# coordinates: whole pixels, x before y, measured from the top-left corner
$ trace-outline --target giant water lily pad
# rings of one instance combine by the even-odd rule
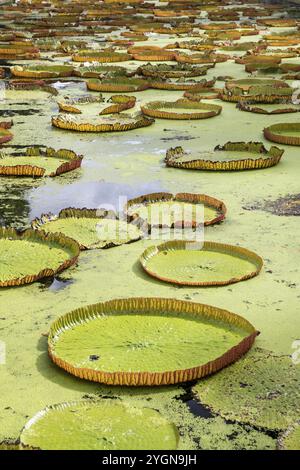
[[[250,100],[245,101],[243,100],[239,102],[237,106],[240,110],[260,114],[272,115],[277,114],[283,114],[299,112],[300,110],[300,105],[293,103],[293,101],[285,99],[282,100],[277,98],[273,100],[268,104],[262,104],[258,105],[256,100],[252,101]]]
[[[43,215],[40,219],[35,219],[32,223],[32,228],[37,229],[41,229],[47,232],[61,233],[74,239],[79,243],[81,249],[85,249],[108,248],[139,240],[142,237],[143,233],[138,227],[123,220],[118,220],[116,214],[110,211],[93,209],[80,209],[70,208],[61,210],[58,216],[50,214]]]
[[[203,151],[195,153],[185,152],[182,147],[177,147],[168,149],[166,155],[165,162],[167,166],[171,167],[187,169],[222,171],[245,170],[267,168],[278,164],[284,152],[285,151],[274,146],[267,150],[262,143],[251,142],[247,143],[241,142],[229,142],[222,146],[216,146],[214,151]]]
[[[21,176],[40,177],[47,176],[51,177],[58,176],[62,174],[76,169],[80,167],[83,157],[70,150],[62,149],[56,151],[51,148],[45,148],[33,147],[31,148],[27,148],[24,153],[15,155],[0,154],[0,176]]]
[[[273,142],[280,143],[288,145],[293,145],[300,146],[300,123],[295,122],[293,123],[281,123],[272,125],[264,129],[264,134],[265,138]]]
[[[214,66],[214,64],[204,65],[206,66],[201,66],[186,64],[180,64],[180,63],[168,65],[163,63],[158,65],[148,64],[141,66],[138,70],[142,75],[146,77],[157,78],[157,77],[164,78],[175,78],[194,77],[201,76],[206,74],[208,70]]]
[[[136,98],[132,96],[122,95],[115,95],[110,98],[106,100],[101,95],[96,97],[88,95],[89,96],[81,96],[77,98],[71,98],[67,97],[59,101],[58,102],[59,110],[63,112],[73,113],[78,114],[86,113],[93,114],[99,114],[101,115],[117,113],[134,107],[136,102]]]
[[[241,422],[252,424],[257,427],[275,430],[284,430],[298,419],[300,411],[300,366],[293,363],[289,356],[280,356],[265,350],[256,348],[233,366],[212,377],[198,383],[193,389],[203,404],[208,406],[226,419]]]
[[[173,450],[177,448],[179,436],[176,426],[157,411],[147,407],[138,407],[126,402],[112,399],[91,399],[53,405],[48,407],[38,413],[27,423],[22,431],[20,439],[22,447],[29,447],[42,450],[115,450]]]
[[[148,247],[140,257],[140,261],[145,271],[153,277],[163,281],[181,285],[202,286],[222,286],[246,280],[258,275],[263,265],[262,259],[256,254],[242,247],[210,242],[201,243],[189,241],[169,241],[160,245]]]
[[[147,222],[149,227],[160,226],[180,227],[189,225],[196,226],[203,221],[198,219],[200,215],[196,213],[198,206],[203,207],[204,225],[212,225],[220,222],[225,219],[226,211],[226,205],[221,201],[206,195],[201,194],[179,193],[175,195],[168,193],[155,193],[145,195],[129,200],[125,209],[126,213],[134,220],[139,219]]]
[[[167,79],[160,76],[154,78],[149,82],[151,87],[155,89],[176,90],[182,91],[189,90],[193,90],[204,89],[202,88],[213,86],[216,80],[209,81],[205,80],[198,81],[193,78],[169,78]]]
[[[89,65],[91,66],[86,66],[78,67],[74,69],[74,75],[79,77],[88,78],[97,78],[101,76],[102,75],[108,74],[119,75],[123,75],[125,76],[127,72],[126,68],[122,67],[123,66],[107,65]]]
[[[48,234],[32,230],[27,230],[21,233],[9,228],[0,228],[0,287],[4,287],[17,286],[30,283],[46,277],[50,277],[63,270],[75,263],[79,254],[79,245],[72,239],[61,234]]]
[[[248,321],[237,315],[211,306],[172,299],[152,298],[131,298],[114,300],[89,306],[75,310],[57,319],[51,326],[48,338],[48,348],[49,354],[53,362],[73,375],[90,380],[115,385],[165,385],[189,381],[217,371],[228,364],[236,360],[251,347],[258,333]]]
[[[72,75],[74,70],[72,66],[66,65],[47,65],[39,64],[41,65],[18,66],[14,66],[10,69],[13,76],[25,78],[49,78],[68,77]]]
[[[161,102],[159,101],[151,102],[141,106],[141,109],[144,114],[151,117],[167,119],[180,119],[184,120],[195,119],[204,119],[214,117],[221,113],[222,107],[218,105],[203,103],[194,102],[187,99],[180,99],[174,102]]]
[[[112,51],[103,51],[81,51],[73,55],[72,60],[76,62],[93,62],[106,63],[126,61],[130,60],[132,57],[130,54]]]
[[[100,79],[92,79],[87,82],[87,88],[92,91],[109,92],[136,92],[145,90],[149,87],[149,83],[145,79],[119,76],[117,77],[108,77]]]
[[[61,114],[52,117],[52,125],[59,128],[73,131],[84,132],[109,132],[126,131],[148,126],[154,123],[154,119],[144,116],[140,112],[132,116],[124,113],[117,116],[118,117],[104,116],[88,116],[76,114]]]
[[[284,433],[279,436],[277,446],[279,450],[300,450],[300,421],[297,421],[297,422],[290,426]]]

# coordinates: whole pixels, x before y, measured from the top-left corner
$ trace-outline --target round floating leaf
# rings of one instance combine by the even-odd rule
[[[79,67],[74,69],[74,75],[79,77],[88,78],[97,78],[102,75],[104,74],[123,75],[125,76],[127,72],[126,68],[119,66],[110,65],[104,66],[106,65],[102,65],[94,66],[96,65],[91,65],[89,66],[85,66]]]
[[[133,57],[129,54],[125,53],[121,53],[113,51],[81,51],[81,52],[73,55],[72,60],[76,62],[93,62],[106,63],[115,62],[128,61]]]
[[[17,176],[22,177],[26,176],[35,177],[40,177],[47,176],[51,177],[58,176],[62,174],[76,169],[80,167],[83,157],[70,150],[62,149],[56,151],[51,148],[45,148],[33,147],[31,148],[27,148],[24,154],[11,155],[5,154],[0,154],[0,175],[5,176]]]
[[[173,64],[171,65],[162,63],[164,64],[157,64],[159,65],[148,64],[141,66],[138,70],[142,75],[146,77],[157,78],[157,77],[164,78],[174,78],[195,77],[205,75],[209,69],[215,65],[209,65],[201,66],[186,64]]]
[[[36,414],[25,426],[21,434],[20,440],[23,447],[31,447],[43,450],[163,450],[173,450],[177,448],[179,437],[178,431],[174,424],[166,419],[156,410],[144,407],[137,407],[125,402],[109,399],[85,400],[54,405],[48,407]]]
[[[226,419],[251,424],[257,427],[274,430],[283,430],[294,423],[299,417],[300,409],[300,366],[295,365],[289,356],[279,356],[266,350],[255,348],[236,364],[214,376],[198,383],[194,389],[201,402]]]
[[[42,215],[41,219],[35,219],[32,223],[32,228],[37,229],[41,229],[46,232],[57,233],[61,233],[76,240],[79,244],[81,249],[85,249],[108,248],[136,241],[142,237],[143,233],[138,227],[132,224],[128,224],[126,221],[118,220],[116,214],[104,210],[90,209],[82,209],[68,208],[61,211],[57,217],[50,214]]]
[[[214,85],[215,80],[209,81],[209,82],[205,80],[197,81],[192,78],[176,78],[166,79],[159,76],[157,78],[153,78],[150,84],[151,88],[157,89],[176,90],[189,90],[194,91],[199,90],[206,89]]]
[[[280,435],[278,439],[277,448],[280,450],[300,450],[300,421],[297,421],[297,422],[288,428],[284,433]]]
[[[40,64],[42,65],[17,66],[14,66],[10,69],[13,76],[25,78],[49,78],[68,77],[72,75],[74,70],[72,66],[64,65],[46,65]]]
[[[256,100],[253,101],[249,100],[245,101],[243,100],[239,102],[237,106],[240,110],[260,114],[272,115],[277,114],[283,114],[299,112],[300,110],[300,104],[295,104],[290,100],[285,99],[281,100],[276,98],[272,100],[267,104],[262,104],[258,106]]]
[[[73,131],[84,132],[107,132],[126,131],[148,126],[154,123],[154,119],[143,116],[140,112],[134,116],[130,116],[125,114],[120,114],[116,117],[100,116],[89,116],[69,114],[61,114],[52,117],[52,125],[59,128]]]
[[[204,103],[193,102],[189,100],[185,99],[180,99],[174,102],[159,102],[161,101],[151,102],[141,106],[142,113],[146,115],[152,117],[167,119],[180,119],[184,120],[195,119],[203,119],[210,118],[216,116],[221,113],[222,109],[221,106]]]
[[[4,287],[17,286],[30,283],[43,278],[53,276],[57,273],[67,268],[76,262],[79,254],[79,245],[72,239],[61,234],[49,234],[32,230],[27,230],[21,233],[9,228],[0,228],[0,287]]]
[[[152,298],[131,298],[114,300],[89,306],[75,310],[61,317],[52,324],[48,338],[48,348],[49,354],[54,363],[75,376],[94,381],[115,385],[165,385],[189,381],[217,371],[228,364],[235,361],[251,347],[258,333],[248,321],[237,315],[211,306],[172,299]]]
[[[300,123],[281,123],[279,124],[275,124],[265,128],[264,133],[265,138],[271,141],[288,145],[293,145],[300,146]]]
[[[206,195],[201,194],[179,193],[175,195],[168,193],[152,193],[129,200],[125,208],[125,212],[134,220],[147,221],[149,228],[157,226],[184,227],[188,225],[196,226],[202,221],[197,220],[197,207],[204,206],[204,224],[206,226],[221,222],[225,217],[227,211],[225,204],[221,201]]]
[[[284,152],[285,151],[274,146],[267,150],[262,143],[251,142],[247,143],[243,142],[229,142],[224,145],[215,147],[213,152],[206,151],[193,154],[184,151],[182,147],[177,147],[168,149],[166,155],[165,162],[167,166],[171,167],[187,169],[222,171],[245,170],[267,168],[278,164]]]
[[[181,285],[202,286],[222,286],[246,280],[258,275],[262,268],[263,262],[261,258],[256,254],[242,247],[210,242],[201,243],[185,241],[169,241],[160,245],[147,248],[141,256],[140,261],[143,267],[148,274],[163,281]]]
[[[87,88],[92,91],[109,92],[136,92],[145,90],[149,88],[149,84],[146,80],[139,78],[125,77],[121,77],[112,77],[104,78],[100,80],[96,79],[92,79],[87,82]]]
[[[73,113],[77,114],[81,114],[85,112],[91,114],[98,114],[102,115],[109,114],[118,113],[122,111],[130,109],[134,107],[136,102],[136,98],[132,96],[120,95],[115,95],[110,98],[106,101],[101,95],[97,97],[88,95],[76,98],[65,98],[62,100],[58,101],[59,110],[63,112]]]

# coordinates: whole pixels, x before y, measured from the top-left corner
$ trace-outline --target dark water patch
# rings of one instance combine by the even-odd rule
[[[214,417],[214,415],[209,408],[205,406],[201,403],[199,399],[196,399],[196,398],[192,390],[193,385],[195,385],[195,383],[191,383],[189,384],[184,384],[183,388],[185,392],[177,398],[179,400],[186,404],[193,415],[199,417],[206,419],[209,419]]]
[[[51,212],[56,214],[62,209],[68,207],[85,208],[104,208],[118,212],[122,212],[125,205],[128,199],[149,193],[164,191],[168,190],[158,181],[139,183],[133,185],[100,181],[92,182],[86,182],[78,181],[67,185],[63,185],[55,181],[49,181],[46,186],[40,186],[32,189],[29,193],[28,198],[30,206],[30,218],[32,219],[41,215],[41,213],[47,213]]]
[[[44,290],[45,289],[47,289],[51,291],[56,292],[60,291],[66,288],[70,285],[74,283],[75,282],[72,278],[63,279],[58,276],[57,276],[53,278],[48,278],[40,281],[40,288]]]
[[[269,201],[255,202],[251,204],[244,206],[243,205],[243,209],[252,211],[255,210],[262,210],[266,212],[269,212],[275,215],[282,216],[300,216],[300,194],[295,194],[293,195],[288,195],[284,197],[279,198],[274,201]]]
[[[5,117],[11,117],[19,115],[24,116],[28,116],[37,114],[41,113],[41,110],[37,109],[30,108],[28,109],[10,109],[0,110],[0,116]]]

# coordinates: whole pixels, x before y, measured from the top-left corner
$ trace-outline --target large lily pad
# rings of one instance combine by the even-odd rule
[[[159,77],[166,78],[174,78],[195,77],[205,75],[210,68],[214,66],[214,64],[204,65],[206,66],[201,66],[186,64],[180,64],[180,63],[168,65],[163,63],[158,65],[148,64],[141,66],[138,70],[143,76],[148,77],[155,78]]]
[[[106,63],[126,61],[130,60],[133,57],[129,54],[125,53],[121,53],[113,51],[103,51],[82,51],[73,55],[72,60],[76,62],[93,62]]]
[[[147,221],[149,228],[156,226],[161,226],[180,227],[188,225],[195,226],[200,223],[197,219],[197,206],[204,206],[204,224],[206,226],[221,222],[225,218],[226,212],[226,205],[221,201],[206,195],[200,194],[179,193],[175,195],[168,193],[155,193],[145,195],[129,200],[126,206],[125,211],[132,220]]]
[[[98,114],[102,115],[109,114],[118,113],[122,111],[130,109],[134,107],[136,102],[136,98],[132,96],[120,95],[115,95],[110,98],[106,100],[101,95],[96,97],[88,95],[89,96],[81,96],[77,98],[71,98],[67,97],[59,101],[58,102],[59,110],[63,112],[73,113],[78,114],[86,113],[93,114]]]
[[[269,115],[280,114],[295,113],[300,111],[300,105],[293,103],[293,101],[285,99],[282,100],[277,98],[272,100],[267,104],[262,104],[258,105],[256,100],[252,101],[250,100],[245,101],[243,100],[239,102],[237,106],[240,110],[260,114],[264,114]]]
[[[90,380],[115,385],[167,385],[196,379],[212,373],[236,360],[251,347],[258,333],[248,321],[237,315],[211,306],[172,299],[152,298],[131,298],[114,300],[89,306],[75,310],[57,319],[51,326],[48,338],[48,349],[50,357],[57,365],[76,376]]]
[[[221,113],[222,107],[218,105],[203,103],[194,102],[187,99],[180,99],[174,102],[163,102],[159,101],[151,102],[141,106],[141,109],[144,114],[151,117],[167,119],[180,119],[184,120],[195,119],[204,119],[214,117]]]
[[[18,66],[14,66],[10,68],[12,75],[17,77],[28,78],[49,78],[68,77],[72,75],[74,70],[72,66],[66,65],[46,65],[41,64],[41,65]]]
[[[91,66],[86,66],[78,67],[74,69],[74,75],[79,77],[88,78],[98,78],[103,75],[105,74],[122,75],[126,76],[127,71],[125,67],[120,66],[110,65],[89,65]]]
[[[171,78],[167,79],[159,76],[157,78],[153,78],[151,82],[149,82],[151,87],[155,89],[176,90],[182,91],[189,90],[199,90],[213,86],[216,80],[209,81],[205,80],[198,81],[193,78]]]
[[[247,143],[243,142],[229,142],[222,146],[216,146],[213,152],[203,151],[195,154],[184,151],[182,147],[177,147],[168,149],[166,155],[165,162],[167,166],[171,167],[187,169],[222,171],[245,170],[267,168],[278,164],[284,152],[285,151],[274,146],[267,150],[262,143],[251,142]]]
[[[22,447],[30,446],[42,450],[161,450],[172,450],[177,448],[179,437],[178,431],[174,424],[166,419],[156,410],[144,407],[136,407],[129,403],[111,399],[85,400],[49,406],[35,415],[24,427],[20,439]]]
[[[295,122],[293,123],[281,123],[272,125],[264,129],[264,134],[265,138],[271,141],[288,145],[293,145],[300,146],[300,123]]]
[[[15,155],[0,154],[0,176],[21,176],[40,177],[47,176],[51,177],[58,176],[62,174],[76,169],[80,167],[83,157],[70,150],[62,149],[56,151],[51,148],[28,147],[24,153]]]
[[[109,77],[101,79],[92,79],[87,82],[87,88],[92,91],[109,92],[136,92],[145,90],[149,88],[149,83],[145,80],[141,78],[136,78],[119,76],[117,77]]]
[[[148,126],[154,123],[154,119],[144,116],[140,112],[133,116],[124,114],[120,114],[116,117],[106,116],[91,116],[68,114],[61,114],[52,117],[52,125],[59,128],[73,131],[84,132],[109,132],[126,131]]]
[[[262,268],[263,262],[261,258],[256,254],[242,247],[210,242],[201,243],[185,241],[169,241],[160,245],[148,247],[140,257],[140,261],[145,271],[153,277],[163,281],[181,285],[200,286],[222,286],[246,280],[258,275]]]
[[[68,208],[61,211],[58,216],[50,214],[42,215],[40,219],[35,219],[32,223],[32,228],[53,233],[61,233],[76,240],[82,249],[108,248],[136,241],[142,237],[143,233],[138,227],[123,220],[118,220],[116,214],[110,211],[93,209],[82,209]]]
[[[284,430],[298,419],[300,411],[300,366],[295,365],[289,356],[278,356],[271,352],[256,348],[236,364],[217,375],[200,382],[193,389],[203,404],[208,406],[223,417],[229,420],[248,423],[258,427],[274,430]]]
[[[284,433],[280,435],[278,439],[277,448],[280,450],[300,450],[300,421],[297,421],[297,422],[290,426]]]
[[[4,287],[17,286],[30,283],[46,277],[50,277],[63,270],[75,263],[79,254],[79,245],[72,239],[61,234],[48,234],[32,230],[27,230],[21,233],[9,228],[0,228],[0,287]]]

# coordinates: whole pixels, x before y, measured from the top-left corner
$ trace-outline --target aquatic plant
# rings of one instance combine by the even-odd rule
[[[99,78],[103,75],[107,74],[116,76],[117,75],[122,75],[126,76],[128,72],[126,68],[121,66],[111,65],[92,65],[88,66],[84,66],[76,67],[74,70],[74,75],[79,77],[86,78]]]
[[[108,399],[87,399],[74,402],[68,402],[50,406],[39,412],[27,422],[21,433],[20,440],[21,449],[29,447],[41,450],[154,450],[169,450],[176,449],[179,441],[179,434],[175,425],[155,410],[150,408],[134,406],[126,401]]]
[[[109,248],[136,241],[142,238],[143,233],[137,226],[118,219],[117,215],[113,212],[102,209],[85,209],[67,208],[60,211],[59,215],[48,214],[44,214],[39,218],[34,219],[31,224],[32,228],[37,230],[41,230],[52,233],[61,233],[76,240],[82,250],[89,249]]]
[[[298,421],[292,425],[285,431],[279,436],[277,443],[277,449],[280,450],[300,450],[300,421]]]
[[[13,134],[8,130],[7,129],[0,126],[0,145],[4,143],[8,142],[13,139]],[[1,171],[0,169],[0,173],[1,175]],[[1,162],[1,159],[0,161]],[[1,166],[1,163],[0,164]]]
[[[195,207],[200,204],[204,206],[204,226],[216,224],[224,220],[226,215],[227,210],[225,204],[219,200],[203,194],[179,193],[175,195],[168,193],[152,193],[137,197],[128,201],[123,211],[134,221],[138,219],[142,222],[147,221],[150,230],[154,226],[161,226],[160,218],[162,215],[163,226],[179,227],[182,228],[188,224],[192,226],[198,225],[199,221],[193,219],[196,214],[185,213],[185,206],[190,209],[193,204]],[[164,211],[169,215],[169,211],[175,204],[181,206],[180,216],[185,216],[185,219],[176,220],[177,214],[173,212],[171,218],[163,217]],[[151,213],[152,209],[156,211],[153,218]]]
[[[107,51],[103,51],[99,50],[91,51],[81,51],[77,53],[72,56],[72,60],[75,62],[93,62],[106,63],[126,61],[131,60],[132,56],[130,54],[112,51],[113,50]]]
[[[258,333],[247,320],[231,312],[207,305],[172,299],[156,298],[132,298],[113,300],[77,309],[61,317],[52,323],[48,338],[48,352],[54,363],[75,376],[89,380],[114,385],[153,386],[173,384],[193,380],[215,372],[235,361],[251,347]]]
[[[213,105],[211,104],[194,102],[190,100],[186,99],[179,99],[174,102],[167,102],[159,101],[151,102],[141,106],[141,109],[144,114],[151,117],[167,119],[180,119],[184,120],[195,119],[205,119],[217,116],[221,113],[222,107],[218,105]]]
[[[284,152],[285,151],[274,146],[267,150],[262,143],[250,142],[229,142],[222,146],[216,146],[213,152],[200,152],[193,155],[184,151],[182,147],[177,147],[168,149],[166,154],[165,161],[166,165],[170,167],[189,169],[221,171],[246,170],[263,168],[267,168],[278,164]]]
[[[160,64],[154,65],[149,63],[140,67],[137,71],[146,77],[157,78],[171,78],[194,77],[201,76],[206,74],[209,69],[215,66],[215,64],[210,64],[202,66],[193,65],[189,64],[182,64],[178,63],[170,65],[168,64]]]
[[[130,109],[134,107],[136,102],[136,98],[132,96],[120,95],[115,95],[110,97],[106,102],[102,95],[95,97],[89,95],[87,96],[81,96],[77,98],[69,98],[67,97],[59,101],[58,100],[59,111],[64,112],[80,114],[87,109],[90,105],[99,107],[96,112],[101,115],[109,114],[118,113],[122,111]]]
[[[115,77],[111,76],[113,77],[109,77],[98,79],[92,79],[87,82],[87,88],[92,91],[109,92],[136,92],[145,90],[149,88],[149,83],[145,80],[141,78],[136,78],[119,76]]]
[[[0,156],[0,176],[17,176],[22,177],[26,176],[33,177],[41,177],[45,176],[54,177],[76,169],[80,167],[83,157],[70,150],[65,149],[55,150],[53,148],[29,147],[21,154],[16,155],[2,154]]]
[[[258,275],[262,268],[263,262],[259,256],[252,252],[241,247],[228,245],[206,241],[203,245],[197,242],[181,241],[172,240],[157,246],[151,246],[144,251],[140,258],[141,265],[148,274],[163,281],[179,285],[194,286],[222,286],[246,280]]]
[[[154,119],[149,118],[140,113],[138,113],[133,116],[124,114],[120,114],[116,117],[108,116],[90,116],[67,114],[60,114],[52,117],[52,125],[61,129],[64,129],[81,132],[107,132],[126,131],[148,126],[154,123]]]
[[[254,113],[270,115],[279,114],[294,113],[300,111],[300,105],[294,104],[292,100],[284,99],[273,98],[269,97],[268,103],[265,107],[257,105],[257,100],[243,100],[238,103],[237,106],[240,110]],[[262,100],[259,101],[262,102]]]
[[[39,64],[41,65],[15,66],[11,66],[10,70],[13,76],[24,78],[51,78],[66,77],[70,77],[73,73],[73,67],[68,65],[47,65]]]
[[[76,241],[61,234],[48,234],[34,230],[29,229],[23,232],[19,232],[11,228],[0,228],[0,256],[1,260],[0,271],[0,287],[10,287],[28,284],[47,277],[51,277],[76,263],[79,253],[79,246]]]
[[[199,382],[193,389],[202,403],[228,420],[252,424],[257,427],[272,430],[284,430],[298,420],[300,409],[300,367],[292,363],[290,356],[279,355],[263,349],[255,348],[237,363],[216,375]]]
[[[287,145],[293,145],[300,146],[300,123],[278,123],[280,124],[275,124],[268,127],[264,128],[264,134],[265,138],[273,142],[280,143]]]

